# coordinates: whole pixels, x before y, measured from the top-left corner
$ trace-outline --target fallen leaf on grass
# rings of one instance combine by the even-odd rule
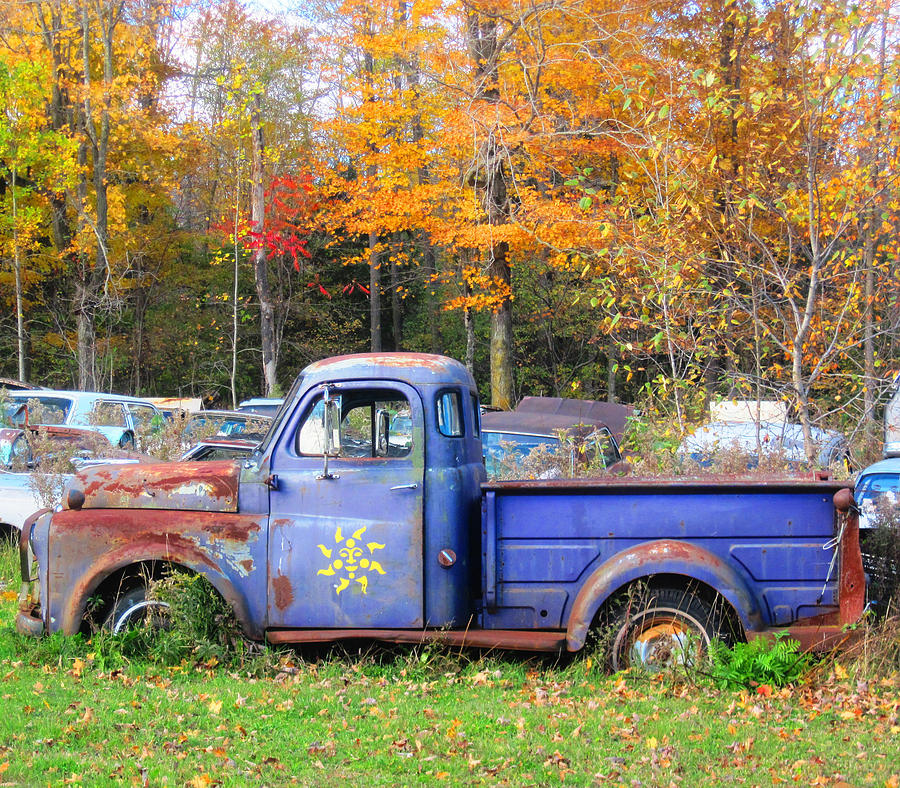
[[[0,765],[0,774],[4,773],[9,767],[10,765],[8,761],[5,762],[1,764]]]

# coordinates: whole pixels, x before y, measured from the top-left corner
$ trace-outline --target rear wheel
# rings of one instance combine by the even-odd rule
[[[614,671],[638,666],[655,671],[673,667],[697,665],[709,652],[712,639],[724,637],[725,619],[721,611],[691,589],[664,588],[651,588],[625,598],[615,607],[610,632],[610,665]]]
[[[169,628],[169,605],[149,597],[147,587],[143,583],[132,587],[118,596],[114,600],[104,621],[103,628],[117,634],[129,628],[142,628],[152,631]]]

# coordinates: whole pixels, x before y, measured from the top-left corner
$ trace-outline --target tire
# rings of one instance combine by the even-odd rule
[[[725,618],[718,605],[714,607],[696,592],[689,589],[664,587],[646,589],[636,595],[630,595],[615,605],[609,637],[609,663],[614,671],[638,667],[654,672],[675,667],[697,665],[709,652],[711,641],[716,638],[724,639]]]
[[[147,588],[143,584],[132,587],[115,598],[103,623],[103,628],[115,634],[122,632],[131,627],[141,627],[152,631],[168,629],[168,604],[156,600],[148,599]]]
[[[121,437],[118,443],[118,447],[121,449],[130,451],[135,449],[135,442],[133,434],[129,432],[125,432]]]

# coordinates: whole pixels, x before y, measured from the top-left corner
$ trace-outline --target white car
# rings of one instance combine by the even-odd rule
[[[684,438],[677,452],[683,458],[689,457],[704,467],[710,465],[716,452],[734,449],[747,453],[751,468],[758,462],[760,454],[768,452],[779,452],[790,465],[806,465],[807,458],[802,426],[794,423],[766,422],[715,422],[701,426]],[[812,427],[811,435],[816,451],[816,464],[826,468],[836,462],[849,462],[849,447],[845,438],[839,432]]]
[[[28,418],[29,424],[40,424],[74,426],[95,431],[104,435],[112,446],[129,449],[137,448],[139,433],[163,423],[163,416],[153,404],[139,398],[120,395],[92,392],[39,390],[11,391],[7,396],[8,401],[30,403]]]
[[[9,472],[0,470],[0,526],[0,539],[11,539],[20,531],[27,517],[44,506],[30,483],[31,474]]]

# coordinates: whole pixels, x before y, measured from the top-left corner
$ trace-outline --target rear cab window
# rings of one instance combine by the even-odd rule
[[[448,437],[460,437],[464,434],[460,392],[456,390],[447,390],[439,393],[436,400],[437,412],[437,426],[440,433]]]

